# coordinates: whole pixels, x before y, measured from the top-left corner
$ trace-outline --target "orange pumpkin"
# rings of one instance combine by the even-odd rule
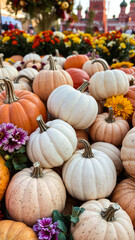
[[[112,194],[111,201],[118,203],[122,208],[122,209],[126,211],[129,216],[130,217],[134,227],[135,227],[135,179],[133,178],[127,178],[129,179],[125,179],[117,185]]]
[[[83,79],[87,80],[88,82],[90,78],[89,76],[84,70],[76,68],[70,68],[66,70],[70,75],[73,81],[74,88],[76,89],[81,86],[84,81]]]
[[[81,54],[76,54],[78,55],[72,55],[67,58],[65,62],[64,67],[65,69],[72,68],[79,68],[81,69],[84,63],[90,59],[85,55]]]
[[[135,73],[135,71],[134,67],[129,68],[125,68],[123,67],[118,69],[126,73],[127,74],[131,74],[131,75]]]
[[[39,96],[42,101],[46,102],[49,96],[53,90],[62,85],[69,85],[73,86],[73,83],[72,79],[68,73],[64,70],[58,70],[56,69],[54,61],[51,55],[50,54],[49,60],[50,66],[50,70],[43,70],[38,73],[33,82],[33,89],[34,93],[35,93]]]
[[[122,119],[122,117],[117,117],[113,116],[113,110],[110,106],[109,110],[109,114],[107,113],[99,114],[96,119],[94,123],[91,125],[90,130],[90,135],[93,141],[96,142],[106,142],[111,143],[116,146],[118,146],[122,144],[122,141],[129,130],[129,125],[127,121]]]
[[[7,78],[3,78],[4,84],[5,82],[6,91],[1,92],[0,95],[0,124],[4,122],[8,123],[9,122],[13,123],[13,124],[18,126],[16,127],[20,127],[27,131],[28,131],[29,134],[33,132],[38,126],[36,119],[38,115],[42,115],[45,121],[47,120],[47,115],[45,107],[41,100],[40,101],[39,97],[32,93],[28,91],[24,90],[18,90],[14,91],[12,82]]]
[[[35,232],[34,232],[32,228],[29,227],[25,224],[21,222],[17,222],[10,220],[3,220],[1,221],[0,222],[0,239],[2,240],[6,239],[4,240],[12,240],[10,239],[15,240],[38,240],[38,239]]]
[[[1,155],[0,158],[0,201],[1,201],[3,197],[6,190],[7,186],[9,182],[10,177],[10,173],[8,169],[5,165],[5,162],[3,158],[2,157]],[[1,136],[1,131],[0,134]]]
[[[131,104],[132,103],[134,111],[135,111],[135,86],[130,86],[128,91],[126,95],[123,97],[126,97],[129,101],[130,99]]]
[[[23,61],[23,56],[19,55],[12,55],[14,56],[9,57],[15,61],[13,62],[22,61]]]

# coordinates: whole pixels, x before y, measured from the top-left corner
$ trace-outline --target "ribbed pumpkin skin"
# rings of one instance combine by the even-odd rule
[[[97,103],[93,97],[80,92],[72,87],[68,85],[64,85],[57,88],[52,92],[48,99],[47,103],[47,107],[50,114],[56,118],[59,118],[67,122],[72,125],[75,129],[85,129],[89,127],[94,121],[97,115],[98,109]]]
[[[135,112],[135,86],[131,86],[130,88],[129,86],[129,91],[127,93],[124,97],[125,97],[129,100],[131,100],[129,101],[133,104],[132,105]]]
[[[5,165],[5,162],[3,158],[2,157],[1,155],[0,157],[0,201],[1,201],[4,195],[10,179],[10,173],[8,169]]]
[[[114,165],[111,159],[104,153],[93,149],[92,152],[95,156],[91,158],[85,158],[81,155],[84,153],[84,149],[75,152],[72,156],[64,165],[62,171],[62,177],[68,192],[71,196],[78,199],[82,201],[85,201],[93,199],[98,199],[106,197],[110,195],[114,188],[116,184],[116,170]]]
[[[49,96],[53,90],[62,85],[69,85],[73,86],[73,82],[72,79],[68,73],[64,70],[52,70],[46,71],[48,70],[43,70],[39,72],[39,73],[35,78],[33,84],[33,89],[34,93],[40,97],[40,99],[46,102]]]
[[[84,63],[90,59],[85,55],[77,54],[79,55],[74,55],[67,58],[65,62],[64,67],[65,69],[72,68],[80,68],[81,69]]]
[[[111,197],[111,201],[118,203],[122,208],[122,209],[126,211],[129,216],[130,217],[134,227],[135,227],[135,210],[134,212],[135,206],[135,179],[131,178],[127,178],[129,179],[125,179],[117,185],[113,192]]]
[[[14,55],[9,58],[13,59],[16,63],[18,61],[22,61],[23,60],[23,56],[19,55]]]
[[[90,80],[90,84],[88,87],[90,93],[97,101],[106,99],[106,98],[114,96],[123,94],[124,95],[128,92],[129,88],[129,83],[127,75],[122,71],[120,70],[108,70],[104,71],[98,72],[93,75]]]
[[[112,144],[104,142],[95,142],[97,143],[93,143],[91,146],[92,150],[93,148],[102,152],[106,153],[113,162],[116,168],[117,174],[119,175],[122,170],[123,167],[122,162],[120,156],[120,150],[117,148]]]
[[[70,75],[73,81],[73,85],[76,90],[79,86],[81,86],[84,81],[83,81],[84,79],[88,81],[89,81],[90,77],[89,76],[86,72],[81,69],[75,68],[70,68],[66,70]]]
[[[118,69],[126,73],[127,74],[133,74],[135,72],[134,68],[130,67],[132,68],[120,68]]]
[[[127,121],[122,119],[121,117],[115,117],[115,122],[111,123],[108,123],[104,120],[107,118],[108,118],[108,113],[102,113],[104,114],[99,114],[96,119],[94,123],[91,125],[90,130],[90,135],[93,141],[96,142],[107,142],[112,144],[116,146],[117,146],[121,145],[123,140],[125,136],[129,130],[129,125]]]
[[[38,125],[36,121],[37,116],[41,114],[46,122],[47,116],[47,115],[45,107],[41,100],[40,101],[39,97],[32,93],[28,91],[22,90],[16,90],[15,92],[16,96],[20,99],[16,102],[14,102],[9,104],[5,104],[4,101],[6,99],[6,95],[5,91],[0,93],[0,124],[4,123],[2,122],[10,123],[8,122],[12,123],[18,127],[20,127],[27,131],[28,131],[29,134],[33,132],[38,126]]]
[[[9,79],[13,81],[18,75],[18,72],[16,68],[12,66],[5,66],[2,68],[0,68],[0,77],[8,77]]]
[[[18,72],[20,73],[17,75],[23,75],[27,76],[32,79],[32,78],[36,78],[35,77],[38,73],[38,71],[36,69],[32,68],[26,68],[24,69]],[[26,82],[26,79],[25,80]],[[28,81],[28,80],[27,79],[27,81]]]
[[[46,123],[46,125],[50,128],[45,131],[45,132],[41,133],[39,128],[34,132],[30,135],[30,139],[27,143],[27,153],[29,157],[29,158],[33,163],[39,161],[41,166],[42,167],[47,168],[51,168],[55,167],[60,166],[66,161],[70,158],[76,149],[77,145],[77,140],[75,132],[73,128],[67,123],[63,121],[58,119],[59,120],[54,120]]]
[[[25,224],[21,222],[17,222],[10,220],[4,220],[0,221],[0,239],[3,240],[38,240],[38,239],[35,232],[34,232],[32,228],[29,227]]]
[[[57,173],[50,169],[42,169],[43,176],[39,178],[32,178],[31,176],[33,168],[26,168],[14,175],[10,182],[6,192],[6,199],[5,197],[6,207],[8,212],[12,218],[14,220],[23,222],[29,226],[31,226],[36,223],[37,220],[44,217],[50,217],[54,209],[60,211],[60,212],[64,209],[65,205],[66,197],[66,193],[64,185],[61,179]]]
[[[96,73],[97,72],[104,71],[104,69],[103,65],[99,62],[92,63],[92,60],[88,60],[90,61],[85,62],[82,68],[82,69],[88,73],[90,77]],[[103,63],[104,62],[108,67],[109,68],[108,64],[107,63],[104,59],[101,59]]]
[[[108,221],[104,220],[100,214],[102,210],[109,207],[109,206],[113,203],[106,199],[100,199],[102,200],[94,201],[96,200],[89,201],[80,206],[86,209],[85,210],[79,217],[79,222],[75,224],[75,226],[71,225],[71,230],[73,237],[74,240],[134,240],[134,233],[133,226],[129,217],[127,213],[121,209],[115,212],[115,220],[111,222],[106,222]]]
[[[26,63],[30,62],[35,61],[41,62],[41,58],[38,54],[34,53],[29,53],[25,55],[23,59],[24,62]]]
[[[131,129],[126,135],[122,143],[121,153],[121,157],[123,165],[127,173],[134,178],[135,178],[135,127]]]

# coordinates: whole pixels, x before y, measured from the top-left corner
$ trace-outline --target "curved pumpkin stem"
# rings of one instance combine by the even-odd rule
[[[88,141],[84,139],[80,139],[79,142],[79,143],[83,143],[84,145],[85,150],[83,154],[81,155],[85,158],[93,158],[94,156],[94,154],[92,152],[91,147]]]
[[[135,81],[135,77],[133,77],[129,82],[130,87],[131,86],[135,85],[134,83]]]
[[[56,57],[60,57],[59,50],[57,49],[55,49],[55,55]]]
[[[104,120],[108,123],[112,123],[115,122],[115,118],[113,116],[113,108],[111,107],[109,107],[109,116]]]
[[[36,120],[38,124],[40,129],[40,133],[42,133],[48,130],[46,129],[50,129],[49,128],[45,123],[43,120],[42,116],[40,115],[39,115]]]
[[[3,59],[4,55],[2,52],[0,55],[0,68],[3,68],[4,67],[3,63]]]
[[[50,69],[48,70],[57,70],[54,59],[53,59],[52,55],[50,55],[47,60],[48,62],[49,60]]]
[[[89,59],[94,60],[95,58],[96,50],[94,49],[92,52],[91,58]]]
[[[114,203],[116,204],[112,204],[107,208],[102,211],[101,210],[101,214],[102,218],[106,220],[107,221],[114,221],[115,220],[114,213],[120,209],[120,207],[118,203]]]
[[[8,104],[18,101],[18,98],[15,94],[14,88],[12,82],[9,78],[5,77],[6,78],[0,78],[0,81],[1,79],[4,83],[6,91],[6,98],[4,102],[4,103]]]
[[[93,59],[91,63],[91,64],[95,64],[93,63],[97,62],[101,63],[104,69],[104,71],[109,70],[108,66],[107,65],[103,60],[99,59]]]
[[[119,63],[119,60],[114,58],[112,61],[112,62],[117,63]]]
[[[3,87],[4,83],[0,83],[0,92],[4,91],[4,85]]]
[[[21,78],[25,78],[30,82],[28,83],[32,84],[34,79],[33,77],[32,79],[25,75],[19,75],[14,79],[14,83],[19,83],[19,82]]]
[[[82,83],[82,85],[75,90],[77,90],[81,92],[82,93],[84,93],[88,86],[89,85],[91,84],[87,81],[88,80],[83,79],[84,83]]]
[[[32,173],[31,176],[33,178],[39,178],[43,176],[42,169],[40,166],[39,162],[35,162],[33,165],[34,168]]]
[[[73,51],[72,54],[75,55],[79,55],[79,53],[77,51]]]

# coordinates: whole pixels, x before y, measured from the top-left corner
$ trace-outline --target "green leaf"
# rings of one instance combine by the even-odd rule
[[[62,232],[67,233],[67,228],[64,223],[64,222],[60,220],[56,221],[58,222],[58,226],[57,226]]]
[[[11,158],[10,160],[9,160],[5,162],[5,166],[9,169],[10,172],[12,168],[13,167]]]
[[[62,216],[58,210],[54,210],[53,212],[53,216],[52,219],[53,217],[53,222],[58,222],[58,220],[61,220],[63,223],[65,219],[64,216]]]
[[[27,164],[23,163],[21,163],[18,161],[16,160],[18,159],[12,159],[12,163],[13,165],[15,170],[21,170],[27,167]]]
[[[72,223],[73,221],[73,225],[77,223],[78,221],[79,223],[79,215],[83,213],[85,209],[83,208],[77,207],[73,207],[72,212],[72,214],[70,220]]]
[[[25,153],[26,152],[26,148],[27,147],[23,146],[17,151],[20,153]]]
[[[58,239],[61,240],[66,240],[67,239],[65,235],[63,234],[65,233],[60,232],[58,235]]]
[[[16,153],[16,156],[15,154],[14,159],[17,161],[15,162],[22,163],[26,163],[27,161],[27,156],[25,154],[21,153]]]

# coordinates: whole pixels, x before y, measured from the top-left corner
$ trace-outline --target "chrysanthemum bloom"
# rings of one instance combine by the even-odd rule
[[[9,140],[11,136],[11,133],[7,131],[5,126],[6,125],[2,124],[0,126],[0,146],[1,148],[4,144],[8,144]]]
[[[58,228],[57,229],[58,224],[57,222],[53,223],[52,220],[51,216],[50,218],[42,218],[42,220],[37,220],[37,223],[33,226],[33,230],[37,233],[38,239],[42,240],[46,239],[44,240],[58,240],[58,235],[60,232]]]
[[[133,107],[130,101],[131,100],[126,99],[128,98],[123,97],[123,95],[119,95],[121,96],[115,96],[107,98],[106,103],[103,105],[106,107],[112,107],[113,109],[114,115],[116,116],[120,116],[124,119],[128,119],[129,117],[133,112]]]

